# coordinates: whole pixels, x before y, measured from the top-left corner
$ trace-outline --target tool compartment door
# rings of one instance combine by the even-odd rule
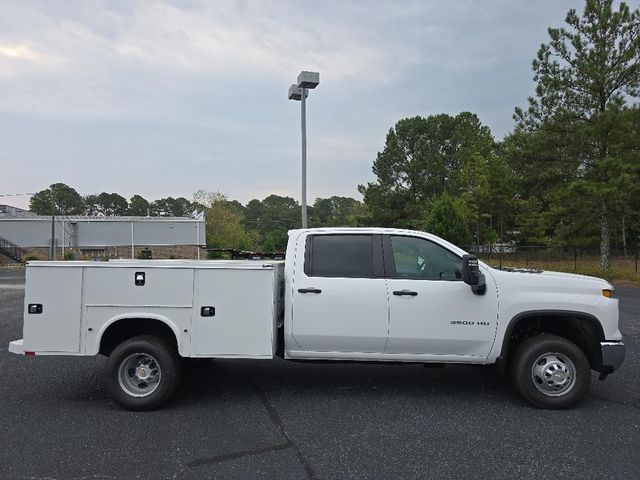
[[[195,351],[195,356],[209,356],[259,358],[271,358],[275,350],[274,338],[276,315],[275,291],[274,284],[276,277],[274,269],[248,269],[196,269],[195,276],[194,307],[192,314],[192,347]],[[215,309],[203,311],[203,307]]]
[[[83,271],[82,267],[47,266],[28,266],[26,272],[26,281],[24,311],[24,350],[38,352],[78,353],[80,348],[81,310],[82,277]],[[30,304],[42,305],[42,313],[29,313],[28,308]]]

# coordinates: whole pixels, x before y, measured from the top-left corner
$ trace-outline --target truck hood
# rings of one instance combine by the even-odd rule
[[[606,280],[601,278],[584,275],[570,273],[529,269],[510,269],[502,270],[491,268],[491,273],[498,282],[518,283],[523,285],[534,286],[545,285],[549,287],[570,287],[571,290],[583,288],[592,289],[611,289],[614,287]]]
[[[569,273],[565,272],[547,271],[540,271],[540,275],[547,277],[549,276],[566,278],[568,279],[592,281],[609,284],[606,280],[598,277],[589,276],[580,274]]]

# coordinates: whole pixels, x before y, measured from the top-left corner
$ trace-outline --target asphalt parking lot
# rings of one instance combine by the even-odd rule
[[[22,310],[24,271],[0,268],[0,479],[130,479],[275,478],[282,479],[405,478],[518,478],[627,479],[640,478],[640,289],[618,288],[621,305],[621,327],[628,349],[624,367],[604,382],[593,379],[590,395],[576,408],[566,411],[543,411],[529,407],[514,392],[507,381],[484,367],[450,367],[434,370],[417,365],[382,365],[289,363],[284,361],[211,361],[190,369],[178,394],[160,411],[141,413],[124,412],[109,399],[102,385],[103,357],[21,357],[7,353],[8,342],[22,337]]]

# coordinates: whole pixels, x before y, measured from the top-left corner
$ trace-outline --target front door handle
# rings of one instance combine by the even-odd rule
[[[417,296],[418,294],[417,292],[408,290],[404,289],[406,290],[393,291],[393,295],[400,296]]]
[[[302,288],[298,289],[298,292],[301,293],[314,293],[318,294],[321,293],[321,289],[311,287],[309,288]]]

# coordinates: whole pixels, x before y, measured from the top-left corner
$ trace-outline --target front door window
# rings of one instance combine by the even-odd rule
[[[429,280],[462,280],[462,259],[437,244],[421,238],[400,236],[392,236],[391,240],[395,270],[394,278]]]

